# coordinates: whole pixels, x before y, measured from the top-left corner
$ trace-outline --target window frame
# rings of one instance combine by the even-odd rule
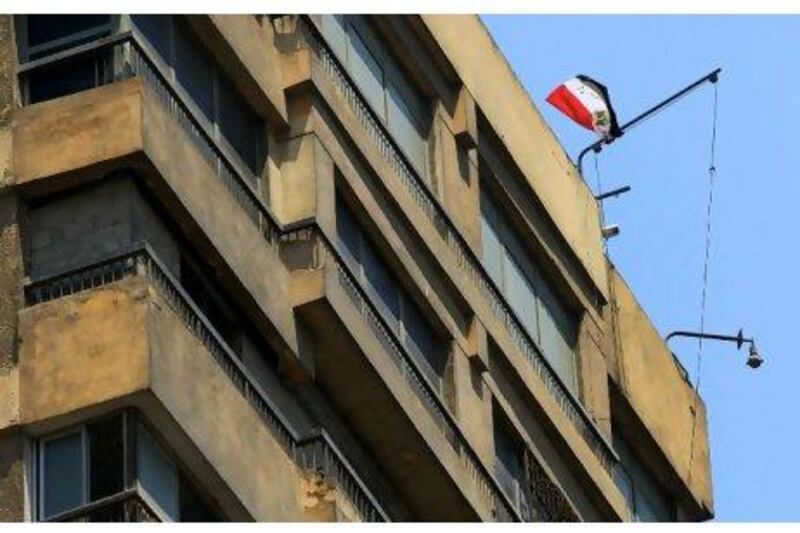
[[[510,219],[501,211],[498,196],[483,178],[480,185],[479,214],[481,222],[481,247],[480,262],[489,275],[483,233],[484,227],[489,229],[498,243],[501,256],[499,260],[500,266],[498,274],[502,277],[499,281],[489,276],[498,288],[508,307],[522,327],[529,335],[551,369],[565,386],[577,399],[581,397],[581,385],[578,342],[580,323],[580,316],[567,304],[539,266],[537,261],[524,245],[524,241]],[[506,262],[512,263],[531,290],[533,301],[535,331],[530,331],[526,325],[526,321],[512,305],[508,295],[508,275]],[[570,349],[569,376],[564,376],[557,368],[563,366],[550,359],[560,360],[562,354],[545,351],[542,344],[542,313],[549,314],[548,320],[559,330],[555,333],[561,336]],[[481,158],[480,166],[484,168],[483,175],[494,174],[488,167],[488,163]],[[548,293],[547,297],[543,296],[544,291]],[[569,327],[573,331],[564,331]]]
[[[335,222],[337,243],[347,251],[342,256],[363,290],[378,300],[372,304],[377,307],[381,316],[388,325],[402,346],[411,356],[418,366],[419,371],[439,396],[444,393],[447,380],[447,367],[452,354],[452,338],[442,334],[440,324],[433,323],[418,303],[411,292],[396,274],[369,230],[359,222],[354,209],[338,189],[335,195],[336,224]],[[398,315],[396,319],[382,309],[387,307],[380,295],[372,286],[367,276],[364,266],[364,249],[371,249],[370,253],[377,258],[384,270],[393,282],[397,291],[398,305]],[[406,325],[406,309],[409,305],[415,307],[417,313],[430,332],[436,346],[441,347],[443,363],[441,376],[437,371],[436,367],[422,350],[417,348],[417,342],[410,339],[409,329]],[[349,220],[348,225],[355,229],[357,251],[351,251],[340,233],[340,208],[345,211]],[[432,375],[436,377],[436,382],[431,382]]]
[[[269,129],[267,121],[254,110],[233,81],[222,69],[200,37],[194,32],[187,21],[178,19],[182,15],[138,15],[142,16],[164,16],[169,18],[168,44],[169,58],[164,58],[137,23],[134,16],[130,16],[130,27],[137,40],[146,50],[153,63],[157,67],[179,95],[182,102],[187,106],[194,117],[214,141],[222,147],[227,156],[232,157],[238,168],[260,192],[262,188],[262,176],[268,167],[269,150],[267,137]],[[256,172],[239,152],[228,140],[222,132],[220,125],[221,108],[219,100],[220,84],[225,82],[229,84],[241,103],[256,120],[255,143],[256,167],[260,170]],[[179,32],[184,32],[185,36],[211,66],[212,117],[207,117],[178,76],[175,66],[177,62],[177,41]],[[228,80],[221,81],[222,76]]]
[[[35,521],[46,522],[60,514],[78,510],[92,503],[114,495],[105,496],[96,500],[91,500],[90,475],[91,471],[88,429],[90,425],[120,416],[123,445],[122,457],[123,465],[123,486],[119,493],[133,489],[146,503],[159,520],[166,523],[174,522],[142,485],[139,478],[138,452],[139,446],[139,427],[143,428],[148,434],[153,443],[169,461],[175,472],[178,510],[178,522],[180,522],[180,489],[182,480],[206,509],[209,515],[219,521],[225,520],[224,515],[210,500],[203,490],[197,486],[184,464],[149,421],[132,407],[110,412],[94,418],[90,418],[38,438],[34,443],[32,460],[34,481],[31,493],[35,499],[34,503],[31,507]],[[45,515],[45,446],[49,442],[75,434],[81,434],[81,455],[83,475],[82,502],[78,505],[58,512],[49,516]]]

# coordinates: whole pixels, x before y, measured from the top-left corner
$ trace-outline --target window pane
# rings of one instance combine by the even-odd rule
[[[396,332],[399,322],[399,302],[400,290],[397,282],[386,264],[371,244],[367,243],[362,249],[363,255],[362,259],[367,288],[378,298],[382,313]]]
[[[44,443],[43,487],[44,509],[44,516],[49,517],[78,506],[84,503],[85,473],[82,435],[79,431],[70,435],[50,440]]]
[[[508,496],[516,502],[517,488],[523,478],[523,466],[521,458],[521,445],[518,438],[513,433],[508,422],[498,408],[495,407],[494,435],[495,453],[495,470],[498,480]]]
[[[387,119],[388,127],[392,136],[407,156],[419,174],[426,175],[426,143],[412,116],[411,111],[399,92],[391,83],[387,88],[388,93],[387,104]]]
[[[226,79],[220,77],[219,84],[219,124],[222,135],[255,175],[260,173],[257,144],[260,131],[260,122],[258,117],[241,97],[235,87]]]
[[[343,253],[345,260],[352,269],[357,271],[360,263],[360,237],[361,231],[351,211],[347,208],[343,199],[337,197],[336,202],[336,221],[338,237],[343,246]]]
[[[505,285],[503,290],[509,304],[528,332],[534,340],[539,341],[536,312],[536,296],[533,288],[520,268],[506,251],[503,258],[503,270],[505,278]]]
[[[179,520],[178,478],[176,470],[172,462],[145,428],[140,423],[137,428],[137,454],[138,482],[150,497],[171,520],[175,521]]]
[[[671,502],[667,494],[661,487],[651,472],[643,465],[624,439],[624,435],[618,427],[614,427],[613,436],[613,443],[628,476],[621,476],[622,489],[626,494],[629,505],[634,512],[635,521],[650,522],[660,522],[669,521],[672,517]]]
[[[342,63],[346,65],[346,59],[347,37],[346,33],[344,15],[338,15],[324,14],[321,16],[322,28],[322,33],[326,41]]]
[[[122,420],[121,415],[86,426],[89,443],[90,500],[93,501],[122,491],[124,484],[124,450]]]
[[[32,47],[79,33],[87,30],[110,23],[110,15],[29,15],[27,18],[28,46]]]
[[[190,34],[188,29],[182,24],[175,24],[175,72],[178,81],[209,121],[214,122],[213,105],[213,67],[201,46]]]
[[[422,367],[432,384],[438,387],[445,368],[446,360],[445,347],[438,340],[436,333],[410,298],[405,297],[403,303],[403,324],[406,335],[406,341],[411,353],[422,363]]]
[[[171,63],[170,44],[170,35],[171,15],[132,15],[132,20],[139,30],[143,33],[147,40],[160,56],[163,61],[167,64]]]
[[[29,80],[29,103],[36,103],[72,94],[96,87],[104,80],[105,56],[101,54],[88,54],[70,61],[31,73]]]
[[[542,282],[539,286],[539,310],[540,348],[559,376],[571,390],[576,391],[577,387],[574,346],[575,342],[575,325],[573,321],[561,307],[550,290]]]
[[[481,216],[482,261],[482,262],[492,280],[502,289],[503,285],[503,262],[504,250],[498,237],[482,207]]]
[[[383,121],[386,117],[384,98],[383,74],[378,62],[370,52],[360,37],[351,26],[348,33],[350,42],[348,57],[348,70],[365,97]]]

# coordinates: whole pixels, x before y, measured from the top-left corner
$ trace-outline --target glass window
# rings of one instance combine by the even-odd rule
[[[574,355],[575,347],[575,340],[574,335],[575,327],[568,315],[564,311],[552,293],[544,284],[540,284],[539,314],[540,346],[545,356],[566,385],[575,392],[577,388],[577,380]]]
[[[345,24],[344,15],[322,14],[321,19],[323,36],[342,64],[346,64],[347,58],[347,45],[348,39]]]
[[[66,46],[72,46],[96,37],[101,32],[106,31],[111,21],[110,15],[60,15],[27,15],[27,41],[28,47],[33,48],[39,47],[48,49],[46,53],[51,53]],[[31,59],[38,57],[39,53],[33,52]]]
[[[174,465],[143,425],[139,424],[137,428],[137,456],[138,478],[139,483],[144,490],[165,515],[175,522],[179,519],[178,475]]]
[[[510,254],[506,252],[503,257],[503,272],[505,277],[503,289],[509,304],[523,325],[534,340],[539,341],[536,301],[536,295],[532,286],[525,275],[515,261],[511,258]]]
[[[241,97],[235,88],[226,78],[220,77],[218,86],[219,90],[219,123],[221,134],[249,168],[255,173],[259,173],[259,158],[258,147],[260,130],[258,117],[252,112],[248,105]]]
[[[122,417],[117,416],[112,418],[105,419],[87,426],[89,454],[90,500],[95,500],[118,493],[124,489],[124,445],[123,438]]]
[[[613,443],[628,476],[621,476],[622,490],[626,495],[635,520],[642,522],[664,522],[672,520],[673,516],[671,500],[650,471],[639,460],[637,456],[625,440],[625,436],[616,425],[613,429]]]
[[[384,312],[384,316],[390,323],[392,327],[396,328],[400,318],[400,290],[396,280],[383,260],[375,249],[368,242],[362,246],[362,265],[367,286],[378,298]]]
[[[524,471],[522,459],[522,443],[512,428],[511,424],[502,412],[497,404],[494,404],[494,434],[495,456],[495,470],[498,480],[508,496],[514,501],[518,502],[519,487],[524,477]]]
[[[348,69],[356,83],[374,110],[382,120],[386,120],[386,111],[383,82],[383,73],[379,63],[374,57],[356,31],[351,26],[348,32],[350,45],[348,57]]]
[[[66,62],[57,64],[45,69],[36,70],[30,74],[28,88],[29,86],[28,102],[32,104],[72,94],[99,86],[105,81],[106,64],[104,54],[85,54]]]
[[[148,42],[155,50],[166,64],[171,64],[172,57],[170,47],[170,38],[172,19],[172,15],[132,15],[132,21],[145,37]]]
[[[438,388],[445,369],[446,357],[443,346],[438,342],[436,334],[416,305],[407,298],[404,297],[402,318],[406,341],[411,353],[415,355],[422,364],[421,366],[426,372],[431,383]]]
[[[351,268],[357,271],[357,266],[360,262],[360,229],[351,212],[345,205],[344,200],[337,197],[336,202],[336,216],[337,232],[339,239],[343,246],[343,250],[345,258]]]
[[[212,63],[184,24],[175,24],[175,56],[174,67],[177,80],[195,104],[210,122],[214,123],[214,111],[213,88],[214,71]]]
[[[78,431],[69,435],[45,441],[43,445],[42,466],[42,483],[43,511],[44,517],[50,517],[79,506],[85,502],[86,472],[82,432]]]
[[[387,88],[387,122],[389,130],[392,135],[418,172],[424,175],[426,167],[426,143],[412,116],[412,112],[400,92],[390,83]]]
[[[481,216],[481,223],[482,255],[482,261],[490,277],[501,290],[503,286],[503,259],[505,252],[497,235],[485,216]]]

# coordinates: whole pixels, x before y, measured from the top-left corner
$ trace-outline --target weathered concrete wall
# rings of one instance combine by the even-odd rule
[[[20,406],[22,423],[31,423],[59,416],[139,391],[147,388],[149,378],[146,321],[148,302],[148,287],[139,279],[131,279],[121,283],[24,309],[20,313]]]
[[[696,394],[691,384],[686,381],[661,336],[647,316],[620,275],[614,270],[612,274],[613,291],[616,297],[616,308],[618,315],[618,339],[619,385],[633,409],[666,455],[673,468],[688,487],[698,503],[713,513],[709,442],[705,404]]]
[[[445,53],[475,101],[497,132],[511,155],[530,183],[533,192],[540,200],[602,294],[607,297],[607,283],[597,203],[549,128],[533,104],[531,99],[478,17],[474,15],[422,15],[422,19]]]
[[[89,264],[139,242],[147,241],[159,257],[175,275],[179,274],[180,263],[177,245],[159,217],[137,189],[132,177],[107,179],[29,210],[28,217],[28,227],[30,258],[29,276],[35,278],[43,274],[59,272]]]

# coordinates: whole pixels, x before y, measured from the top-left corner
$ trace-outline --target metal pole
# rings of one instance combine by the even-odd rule
[[[667,342],[674,337],[683,337],[703,339],[720,340],[724,341],[735,342],[739,348],[745,343],[753,343],[753,339],[744,337],[741,329],[736,336],[715,334],[684,331],[675,331],[666,336],[665,341]]]
[[[585,155],[590,151],[598,153],[602,150],[603,145],[610,144],[623,135],[626,130],[664,108],[701,85],[706,82],[716,83],[722,68],[717,68],[711,72],[652,107],[620,126],[620,135],[616,137],[605,139],[601,139],[583,149],[578,156],[578,171],[582,176],[582,162]]]

